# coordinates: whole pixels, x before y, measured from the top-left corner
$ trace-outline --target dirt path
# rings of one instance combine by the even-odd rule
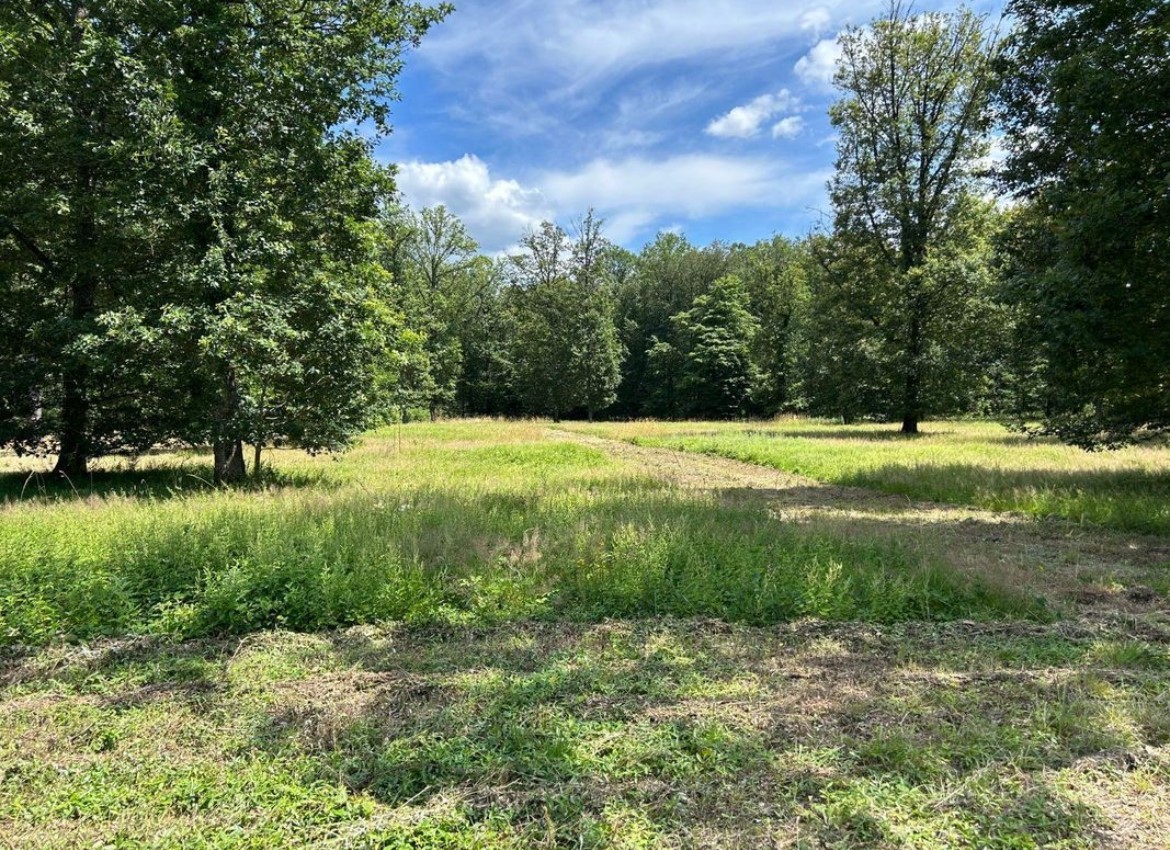
[[[781,520],[821,527],[847,537],[892,539],[963,571],[1043,595],[1061,603],[1075,605],[1079,613],[1170,614],[1170,600],[1152,593],[1146,584],[1170,564],[1170,539],[1085,526],[1061,520],[1037,520],[1031,517],[909,499],[866,489],[831,485],[762,466],[714,456],[632,444],[559,429],[549,430],[549,437],[592,446],[633,467],[685,489],[710,491],[727,500],[760,500]]]

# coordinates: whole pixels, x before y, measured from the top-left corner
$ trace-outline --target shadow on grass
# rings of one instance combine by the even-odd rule
[[[1163,535],[1170,534],[1170,472],[1153,472],[1139,469],[1117,470],[1014,470],[968,464],[890,464],[840,477],[836,483],[922,500],[978,507],[995,511],[1017,511],[1041,517],[1060,518],[1124,530]]]
[[[321,781],[337,782],[394,807],[458,797],[480,811],[505,810],[521,824],[548,825],[566,839],[603,833],[614,803],[639,813],[663,835],[709,830],[727,846],[748,846],[763,822],[805,830],[826,846],[865,847],[896,841],[907,819],[925,834],[961,829],[993,846],[1086,840],[1101,826],[1101,818],[1052,774],[1088,760],[1119,764],[1142,743],[1107,721],[1110,709],[1093,680],[1075,671],[999,671],[998,647],[1015,639],[1002,637],[979,662],[995,671],[962,678],[930,675],[921,668],[946,651],[975,652],[962,634],[919,644],[891,640],[863,626],[798,626],[768,633],[713,624],[662,621],[636,624],[613,622],[591,627],[526,626],[451,636],[430,632],[400,635],[389,641],[367,633],[334,637],[331,646],[359,697],[346,702],[307,683],[259,731],[254,745],[274,752],[307,751],[318,759]]]
[[[287,488],[328,488],[327,479],[319,473],[267,471],[258,479],[250,476],[244,481],[227,488],[213,484],[213,467],[200,464],[183,464],[164,468],[113,470],[96,470],[79,479],[73,479],[50,471],[38,472],[0,473],[0,504],[65,502],[85,499],[114,497],[151,500],[176,498],[223,489],[242,492],[256,492]]]
[[[827,427],[814,430],[758,429],[745,430],[743,434],[749,437],[836,440],[858,440],[880,442],[902,442],[924,440],[931,438],[953,435],[954,431],[926,431],[915,434],[903,434],[896,425],[890,425],[888,430],[852,429],[848,427],[836,428]]]
[[[124,642],[61,654],[55,649],[29,654],[0,687],[14,686],[29,729],[45,729],[63,700],[97,707],[74,716],[75,733],[54,743],[63,759],[73,746],[106,782],[135,734],[150,735],[159,712],[215,717],[228,728],[219,778],[215,737],[174,735],[163,762],[142,762],[131,775],[135,782],[195,787],[284,765],[280,789],[240,784],[235,805],[298,829],[311,812],[308,789],[329,789],[329,804],[364,814],[382,846],[507,847],[675,846],[700,835],[707,846],[757,848],[780,836],[817,846],[852,848],[899,845],[912,833],[922,846],[1097,846],[1112,827],[1130,842],[1155,846],[1161,822],[1139,807],[1110,806],[1109,794],[1134,777],[1123,803],[1137,802],[1162,769],[1155,749],[1170,742],[1163,647],[1147,646],[1147,655],[1101,650],[1102,630],[1028,624],[911,624],[886,630],[863,624],[807,622],[755,629],[707,620],[658,619],[590,624],[530,623],[481,628],[366,627],[314,635],[267,633],[238,641]],[[223,828],[244,841],[255,819],[223,820],[210,808],[196,810],[186,828],[208,841]],[[168,798],[128,796],[136,828],[147,834],[172,815]],[[109,746],[94,747],[93,725],[114,728]],[[499,841],[476,830],[489,823]],[[363,800],[392,807],[375,813]]]

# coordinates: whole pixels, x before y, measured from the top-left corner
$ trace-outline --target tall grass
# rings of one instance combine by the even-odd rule
[[[782,420],[770,423],[639,423],[595,426],[592,432],[642,444],[705,453],[751,462],[835,484],[863,487],[913,498],[1002,511],[1016,511],[1039,517],[1054,517],[1120,529],[1170,535],[1170,449],[1162,447],[1132,448],[1115,452],[1090,453],[1045,439],[1032,439],[988,422],[926,422],[921,435],[903,438],[893,426],[864,425],[843,426],[808,420]]]
[[[762,624],[806,616],[879,621],[1041,615],[1035,604],[957,577],[891,544],[844,540],[776,522],[755,506],[728,507],[705,495],[668,488],[587,447],[547,439],[539,426],[477,422],[406,426],[370,435],[362,446],[339,460],[279,456],[290,485],[247,491],[151,491],[144,495],[104,494],[66,500],[27,499],[0,509],[0,641],[30,643],[140,633],[167,633],[187,637],[277,627],[307,630],[382,620],[471,623],[562,617],[587,619],[665,614],[709,616]]]

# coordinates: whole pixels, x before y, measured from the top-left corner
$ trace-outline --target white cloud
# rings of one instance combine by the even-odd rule
[[[400,165],[396,182],[407,203],[416,210],[442,203],[462,219],[472,234],[486,251],[493,251],[512,243],[521,235],[543,219],[552,217],[553,211],[539,190],[522,186],[518,181],[493,178],[486,163],[473,155],[466,155],[457,160],[444,162],[408,162]]]
[[[596,159],[577,171],[545,173],[539,181],[543,194],[568,215],[593,206],[608,220],[609,236],[619,242],[628,241],[656,222],[678,223],[680,218],[692,220],[746,208],[785,208],[819,198],[828,175],[824,172],[797,173],[775,158],[751,158],[688,154],[658,160],[633,157],[622,160]]]
[[[815,7],[805,12],[800,22],[802,30],[813,32],[817,37],[828,28],[832,20],[832,15],[830,11],[823,7]]]
[[[780,138],[791,139],[796,137],[803,131],[805,124],[804,119],[799,116],[790,116],[783,119],[774,125],[771,132],[773,138]]]
[[[596,95],[602,81],[618,78],[635,70],[706,57],[724,60],[729,51],[772,51],[786,42],[793,44],[837,18],[866,17],[880,5],[876,0],[821,0],[815,3],[732,0],[712,4],[709,0],[557,0],[551,3],[528,0],[500,0],[462,5],[447,21],[428,34],[418,54],[423,60],[454,70],[451,66],[472,62],[479,67],[478,82],[485,92],[515,92],[517,84],[539,84],[539,93],[552,101]]]
[[[416,209],[442,203],[461,218],[486,252],[497,252],[514,244],[522,234],[546,218],[566,222],[593,206],[606,221],[607,236],[623,244],[659,227],[745,209],[784,210],[812,202],[821,197],[828,172],[798,170],[773,157],[754,158],[690,154],[663,158],[628,157],[623,159],[597,158],[576,170],[552,170],[537,174],[525,182],[494,177],[484,162],[471,154],[454,161],[430,163],[411,162],[399,167],[398,184],[409,204]]]
[[[827,87],[831,85],[836,68],[842,52],[840,44],[837,38],[828,38],[821,40],[805,55],[794,65],[794,71],[800,80],[809,85],[821,87]]]
[[[797,108],[800,102],[786,89],[774,94],[767,94],[756,98],[749,103],[732,109],[724,115],[710,122],[706,129],[707,134],[720,138],[750,138],[756,136],[765,122],[782,113]]]

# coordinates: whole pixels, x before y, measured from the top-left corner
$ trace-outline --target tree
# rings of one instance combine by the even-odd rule
[[[803,392],[812,414],[838,416],[847,421],[865,417],[887,421],[904,412],[906,355],[904,281],[877,251],[845,233],[814,239],[811,252],[816,261],[803,328]],[[969,413],[985,407],[992,389],[987,376],[1002,363],[1004,312],[997,300],[999,282],[995,274],[994,240],[1001,220],[991,201],[968,196],[967,203],[953,215],[949,232],[934,245],[916,276],[921,296],[930,299],[930,309],[920,316],[921,339],[916,367],[922,380],[918,398],[922,409],[938,413]]]
[[[800,403],[797,395],[796,360],[799,323],[807,301],[810,260],[806,245],[778,235],[770,240],[732,252],[732,264],[744,284],[749,300],[749,308],[760,325],[753,339],[752,358],[758,370],[760,383],[753,391],[753,402],[758,411],[773,414],[784,408],[793,409]]]
[[[4,323],[21,329],[12,355],[17,383],[5,384],[4,441],[22,447],[56,447],[61,472],[80,473],[91,456],[110,451],[136,451],[165,438],[213,445],[216,480],[235,480],[244,475],[243,441],[286,442],[312,450],[337,448],[366,423],[375,400],[375,364],[393,337],[396,319],[385,310],[387,280],[377,265],[377,211],[393,187],[389,171],[375,164],[360,124],[387,133],[388,105],[404,53],[446,10],[390,0],[359,0],[339,6],[326,0],[268,0],[125,3],[108,0],[56,0],[0,12],[0,103],[5,163],[16,163],[0,180],[0,262],[23,316],[5,314]]]
[[[484,276],[472,273],[477,261],[478,246],[458,218],[441,205],[422,210],[418,215],[407,213],[403,236],[401,271],[395,282],[398,302],[412,327],[424,335],[427,364],[425,379],[426,386],[419,401],[429,409],[432,420],[440,411],[454,406],[464,353],[460,333],[483,294]]]
[[[967,232],[958,222],[971,211],[980,161],[988,153],[989,98],[994,48],[983,19],[968,11],[913,15],[897,1],[868,28],[849,30],[841,36],[842,56],[834,82],[844,95],[829,112],[838,134],[836,174],[830,186],[837,236],[874,255],[878,278],[889,281],[890,311],[880,329],[890,346],[898,351],[899,410],[903,433],[916,433],[930,376],[926,360],[932,316],[952,299],[948,276],[932,278],[927,272],[933,255],[954,233]]]
[[[580,303],[569,332],[575,342],[574,370],[589,421],[593,420],[596,413],[616,401],[616,391],[621,379],[620,369],[623,353],[615,322],[615,307],[608,275],[614,270],[612,246],[602,234],[603,221],[591,210],[575,224],[576,236],[572,249],[570,271]]]
[[[696,298],[691,308],[671,318],[676,331],[675,355],[670,346],[656,345],[651,359],[658,370],[677,370],[678,409],[683,416],[722,419],[745,415],[757,375],[750,353],[759,325],[748,309],[748,296],[741,280],[732,274],[716,281],[709,292]]]
[[[1170,7],[1158,0],[1103,0],[1094,4],[1064,0],[1014,0],[1008,8],[1016,22],[1004,52],[998,98],[1009,153],[1003,177],[1028,206],[1014,250],[1011,301],[1021,311],[1023,343],[1033,351],[1047,389],[1041,431],[1087,448],[1115,446],[1170,433],[1170,270],[1165,259],[1170,250],[1170,197],[1165,167],[1170,157]]]
[[[555,421],[577,409],[583,409],[590,418],[613,401],[620,376],[621,351],[606,274],[609,245],[601,233],[602,222],[590,211],[578,225],[575,240],[554,223],[546,222],[522,241],[524,252],[513,257],[520,302],[515,351],[517,387],[528,411],[550,415]]]
[[[0,265],[0,325],[5,341],[0,357],[0,443],[21,452],[57,453],[56,471],[74,478],[86,471],[89,457],[99,453],[140,450],[151,441],[141,423],[151,401],[140,377],[148,363],[119,329],[134,321],[137,309],[157,278],[174,273],[173,257],[159,254],[157,210],[176,157],[186,154],[173,138],[172,84],[158,70],[148,46],[155,23],[144,6],[99,0],[62,0],[33,4],[3,4],[0,8]]]
[[[659,372],[650,368],[649,352],[658,342],[670,344],[674,332],[671,317],[690,308],[695,298],[709,291],[713,283],[729,272],[729,256],[725,246],[716,243],[702,249],[697,248],[679,234],[663,231],[641,251],[616,292],[616,320],[627,355],[624,361],[616,408],[625,415],[636,416],[651,413],[668,416],[670,405],[658,380]]]

